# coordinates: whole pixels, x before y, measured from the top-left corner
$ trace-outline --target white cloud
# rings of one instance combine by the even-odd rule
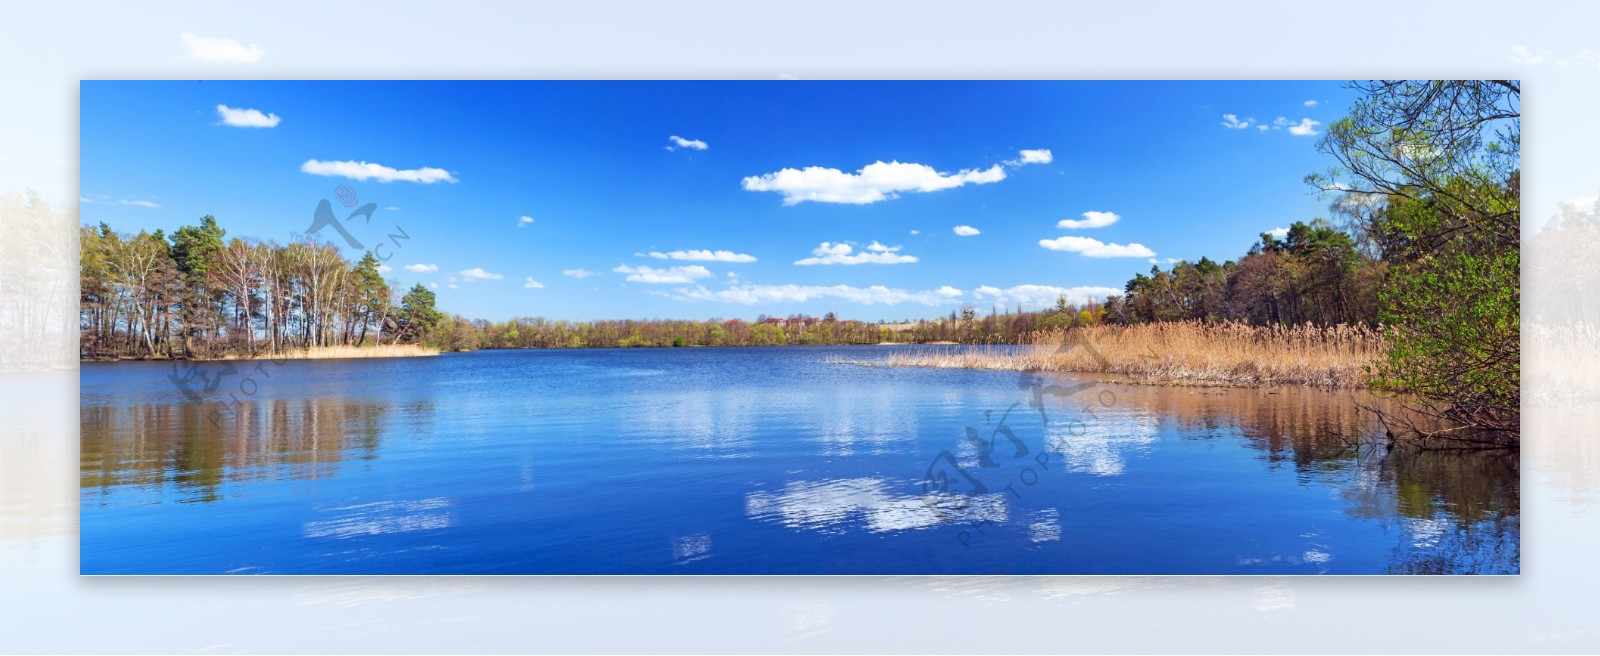
[[[429,184],[442,181],[453,183],[459,181],[443,169],[430,167],[407,170],[400,170],[374,163],[351,161],[321,161],[310,158],[301,167],[301,171],[309,174],[350,178],[360,181],[371,179],[384,183],[395,181],[403,181]]]
[[[1064,219],[1058,221],[1057,227],[1065,229],[1084,229],[1105,227],[1113,224],[1120,220],[1119,215],[1111,212],[1088,211],[1081,214],[1084,218],[1080,220]]]
[[[377,271],[381,274],[384,273],[388,273],[393,271],[393,267],[386,264],[381,264],[377,267]]]
[[[1014,159],[1006,161],[1006,164],[1013,167],[1018,167],[1029,164],[1050,164],[1053,160],[1053,153],[1048,149],[1026,149],[1020,151],[1018,157]]]
[[[400,210],[400,208],[396,206],[389,206],[384,208],[385,210],[392,211],[396,211]]]
[[[1302,118],[1301,122],[1297,125],[1288,128],[1289,133],[1296,136],[1313,136],[1319,134],[1314,130],[1315,126],[1320,125],[1321,122],[1306,118]]]
[[[980,230],[968,225],[958,225],[952,228],[953,233],[959,236],[974,236],[980,234]]]
[[[657,283],[689,283],[695,280],[711,276],[711,272],[704,267],[699,265],[677,266],[662,269],[658,269],[647,266],[632,267],[625,265],[619,265],[613,269],[614,272],[628,274],[626,280],[630,282]]]
[[[403,268],[408,271],[420,273],[426,273],[437,272],[438,268],[436,264],[427,264],[419,263],[405,265]]]
[[[429,284],[432,289],[438,289],[438,284],[435,282]]]
[[[247,46],[232,38],[222,38],[200,37],[190,33],[184,33],[179,37],[186,48],[190,58],[201,61],[231,63],[252,63],[260,61],[264,54],[264,50],[253,44]]]
[[[1020,151],[1021,158],[1024,163],[1043,163],[1047,164],[1053,162],[1053,153],[1048,149],[1033,149],[1029,150],[1024,150]]]
[[[1319,105],[1320,101],[1314,99],[1312,100],[1308,100],[1303,103],[1304,106],[1309,107],[1315,107]]]
[[[459,289],[458,285],[451,283],[453,284],[448,284],[447,287],[449,289]]]
[[[878,304],[895,305],[902,303],[916,303],[932,306],[953,302],[947,291],[954,288],[942,287],[938,290],[911,291],[878,285],[863,287],[844,285],[823,286],[809,285],[767,285],[748,284],[732,286],[722,290],[712,291],[702,286],[678,289],[676,293],[663,295],[680,300],[709,301],[754,305],[760,303],[797,303],[820,299],[835,299],[866,305]]]
[[[686,139],[675,135],[671,135],[668,140],[676,146],[668,146],[667,150],[674,150],[677,148],[683,148],[703,151],[708,149],[708,145],[705,141]]]
[[[921,235],[920,230],[914,229],[913,229],[909,231],[911,235]]]
[[[1513,54],[1507,58],[1514,63],[1530,65],[1536,65],[1542,63],[1551,53],[1547,50],[1536,53],[1532,52],[1526,45],[1515,45],[1510,47]]]
[[[591,271],[581,268],[574,269],[567,269],[562,272],[562,275],[580,280],[588,277],[602,275],[601,272]]]
[[[1279,239],[1286,238],[1290,228],[1284,227],[1277,227],[1265,232]]]
[[[987,169],[964,169],[954,173],[942,173],[924,164],[878,161],[862,168],[855,173],[846,173],[838,169],[814,166],[801,169],[785,168],[777,172],[743,178],[742,188],[749,191],[771,191],[783,193],[785,205],[793,205],[807,201],[828,203],[867,204],[895,198],[902,192],[929,192],[954,188],[969,184],[986,184],[1000,181],[1006,177],[1004,166],[997,164]]]
[[[523,286],[525,288],[536,289],[545,287],[542,283],[538,282],[531,277],[527,277]]]
[[[941,287],[935,292],[942,296],[952,298],[960,297],[965,293],[961,290],[947,285]]]
[[[534,218],[524,215],[518,218],[517,224],[519,228],[525,227],[525,226],[534,222]]]
[[[463,270],[459,272],[460,276],[469,282],[475,280],[498,280],[503,279],[503,275],[495,273],[486,272],[484,269],[475,267],[470,269]]]
[[[133,206],[151,209],[158,209],[162,207],[161,205],[152,201],[142,200],[132,200],[122,199],[117,202],[122,205]]]
[[[1110,287],[1090,286],[1062,287],[1044,285],[1026,284],[1003,289],[990,286],[980,286],[974,293],[978,300],[1002,304],[1008,306],[1018,304],[1028,307],[1038,308],[1055,306],[1059,298],[1065,297],[1068,303],[1081,306],[1089,302],[1104,302],[1107,297],[1123,294],[1123,289]]]
[[[651,258],[693,261],[714,261],[734,263],[747,263],[756,262],[757,258],[750,255],[724,250],[690,249],[692,250],[680,250],[663,253],[653,251],[648,254]]]
[[[1239,119],[1236,114],[1223,114],[1223,120],[1221,125],[1229,129],[1243,129],[1249,127],[1255,119]]]
[[[891,264],[914,263],[919,260],[914,256],[898,254],[899,246],[887,247],[875,241],[868,247],[868,252],[854,252],[854,248],[848,243],[836,243],[824,242],[812,252],[814,256],[799,260],[794,263],[801,266],[842,264],[846,265],[865,264]]]
[[[224,125],[236,127],[265,128],[272,128],[277,126],[281,121],[280,117],[275,114],[265,114],[259,110],[248,108],[231,108],[223,104],[217,104],[216,109]]]
[[[1263,132],[1268,130],[1270,126],[1263,124],[1261,124],[1256,126],[1258,130]]]
[[[1060,251],[1075,252],[1087,257],[1103,258],[1126,257],[1151,257],[1156,254],[1148,248],[1138,243],[1131,243],[1125,246],[1113,243],[1104,243],[1091,238],[1072,236],[1065,236],[1054,239],[1040,239],[1039,244],[1044,248]]]
[[[1340,207],[1351,208],[1358,206],[1372,206],[1386,200],[1387,196],[1381,193],[1369,193],[1350,190],[1346,188],[1345,193],[1341,194],[1337,203]],[[1335,185],[1342,188],[1345,185]]]

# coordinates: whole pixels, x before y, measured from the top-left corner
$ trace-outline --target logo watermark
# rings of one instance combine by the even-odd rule
[[[1047,399],[1072,399],[1101,384],[1089,381],[1074,381],[1064,384],[1049,382],[1036,371],[1019,372],[1017,387],[1026,392],[1026,400],[1014,402],[995,419],[993,410],[984,410],[986,431],[970,425],[965,427],[965,443],[976,451],[975,467],[965,466],[952,450],[941,450],[930,462],[924,472],[921,498],[940,521],[962,527],[955,537],[964,548],[970,549],[975,538],[985,535],[984,529],[996,525],[991,512],[982,512],[987,506],[974,503],[977,499],[997,495],[1006,503],[1024,498],[1024,491],[1040,482],[1040,471],[1050,471],[1052,453],[1062,451],[1067,439],[1088,435],[1088,421],[1098,420],[1095,407],[1110,408],[1117,404],[1116,393],[1110,389],[1103,389],[1064,420],[1064,433],[1043,440],[1043,449],[1036,453],[1009,423],[1014,413],[1024,406],[1038,413],[1042,426],[1048,428],[1052,420]],[[1079,330],[1072,330],[1054,353],[1060,355],[1082,348],[1100,369],[1104,369],[1108,361]],[[1005,459],[995,460],[997,449]],[[1153,355],[1140,355],[1145,360]]]
[[[266,365],[272,364],[274,368],[286,364],[290,358],[286,356],[252,360],[254,367],[241,371],[241,364],[231,361],[188,360],[175,362],[168,379],[188,401],[195,403],[208,402],[220,403],[222,407],[209,413],[208,419],[213,426],[220,428],[224,417],[237,418],[245,402],[260,391],[265,380],[273,376]],[[342,221],[336,216],[331,202],[327,199],[320,200],[313,213],[313,221],[304,234],[313,236],[328,227],[337,232],[346,244],[355,251],[368,250],[345,224],[361,216],[364,227],[370,225],[378,204],[370,203],[356,207],[360,203],[358,192],[348,185],[342,184],[334,189],[334,196],[344,208],[355,208]],[[393,232],[385,234],[371,249],[374,258],[381,262],[391,259],[410,237],[403,227],[396,225]],[[234,384],[228,380],[243,374]],[[226,395],[227,401],[219,400],[222,393]]]
[[[358,217],[364,218],[364,225],[370,226],[372,218],[378,207],[376,203],[368,203],[355,208],[341,222],[335,215],[332,204],[328,199],[321,199],[314,211],[313,223],[304,231],[308,235],[317,234],[324,228],[331,228],[340,235],[346,244],[354,251],[368,250],[366,246],[356,238],[344,224]],[[380,240],[371,249],[375,258],[382,262],[388,261],[395,253],[385,251],[388,245],[392,243],[395,249],[403,248],[402,241],[411,239],[402,226],[395,225],[395,233],[384,235],[387,242]],[[359,202],[359,197],[354,189],[347,185],[342,184],[335,188],[335,196],[345,208],[355,207]]]

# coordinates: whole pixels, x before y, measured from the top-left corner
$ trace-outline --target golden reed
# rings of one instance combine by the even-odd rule
[[[929,349],[891,355],[884,361],[870,364],[896,366],[1102,373],[1117,374],[1131,382],[1205,386],[1258,386],[1294,384],[1328,388],[1365,387],[1373,378],[1367,367],[1379,359],[1386,348],[1381,330],[1357,326],[1281,326],[1261,327],[1235,323],[1210,324],[1191,321],[1051,330],[1032,335],[1025,346]]]
[[[413,344],[401,344],[399,345],[353,346],[336,346],[288,349],[277,354],[265,352],[256,355],[254,359],[340,359],[363,358],[385,358],[435,356],[441,352],[437,349]],[[221,359],[253,359],[230,356]]]

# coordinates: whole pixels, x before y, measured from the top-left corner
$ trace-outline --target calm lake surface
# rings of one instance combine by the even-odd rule
[[[81,571],[86,574],[633,574],[1280,574],[1517,573],[1521,567],[1517,454],[1414,453],[1351,447],[1347,441],[1381,432],[1353,394],[1301,389],[1203,389],[1120,385],[1064,376],[1030,378],[1015,372],[889,368],[828,364],[828,359],[879,360],[900,347],[774,347],[480,352],[411,359],[242,362],[228,375],[223,364],[83,363],[81,370]],[[170,376],[192,374],[188,395]]]

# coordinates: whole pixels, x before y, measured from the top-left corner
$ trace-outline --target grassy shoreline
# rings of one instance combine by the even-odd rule
[[[236,354],[227,354],[216,357],[202,358],[177,358],[155,357],[123,358],[82,358],[79,362],[163,361],[232,361],[255,360],[305,360],[428,357],[440,355],[439,349],[419,345],[401,344],[360,347],[342,346],[289,349],[278,353],[265,352],[252,356]]]
[[[1353,388],[1370,386],[1373,377],[1366,366],[1382,357],[1385,346],[1380,330],[1349,326],[1256,327],[1233,323],[1168,322],[1125,326],[1102,326],[1050,331],[1034,336],[1027,347],[1019,349],[941,349],[892,354],[880,362],[839,361],[835,362],[871,366],[951,368],[1116,374],[1120,382],[1167,385],[1253,387],[1291,384],[1325,388]]]

